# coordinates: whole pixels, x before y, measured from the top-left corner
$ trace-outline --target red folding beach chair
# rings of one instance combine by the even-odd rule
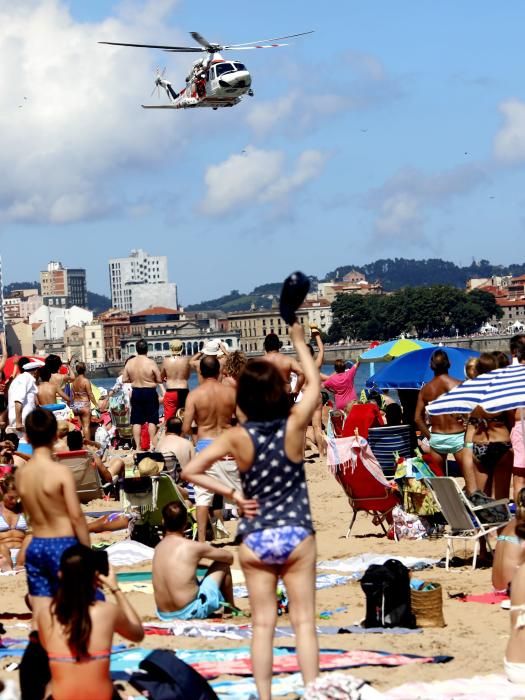
[[[380,526],[387,535],[384,521],[390,522],[392,509],[400,503],[397,491],[390,486],[369,446],[368,441],[356,433],[353,437],[341,438],[328,438],[328,444],[327,457],[329,466],[348,497],[353,513],[346,536],[349,537],[359,511],[363,511],[373,515],[373,523]]]

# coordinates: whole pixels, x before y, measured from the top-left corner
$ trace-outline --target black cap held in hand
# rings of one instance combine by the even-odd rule
[[[292,325],[296,320],[296,311],[304,301],[308,293],[310,286],[310,282],[307,276],[300,271],[296,271],[286,278],[282,287],[280,299],[280,314],[287,325]]]

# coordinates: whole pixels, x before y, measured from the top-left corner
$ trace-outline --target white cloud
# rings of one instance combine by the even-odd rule
[[[245,121],[257,137],[262,137],[279,127],[293,133],[310,129],[334,115],[345,112],[365,110],[399,97],[401,93],[399,85],[390,77],[381,61],[373,55],[355,52],[347,52],[337,57],[335,70],[334,63],[323,65],[297,67],[289,63],[281,69],[288,77],[292,86],[285,95],[252,105],[248,111]]]
[[[247,146],[243,154],[235,154],[220,164],[211,166],[207,170],[205,175],[206,193],[200,209],[207,215],[224,215],[253,204],[282,204],[292,192],[299,190],[307,183],[319,175],[326,160],[326,155],[316,150],[304,151],[298,158],[294,166],[286,174],[284,153],[280,151],[268,151]]]
[[[376,231],[380,236],[396,236],[402,233],[405,238],[410,238],[421,229],[423,222],[420,206],[420,202],[416,196],[407,192],[400,192],[385,198],[380,207],[380,210],[375,223]]]
[[[428,174],[414,168],[406,168],[401,170],[388,180],[380,187],[368,193],[365,199],[365,206],[375,213],[374,229],[377,237],[381,238],[396,237],[411,240],[424,234],[425,215],[430,209],[444,206],[456,197],[470,192],[487,180],[487,175],[482,165],[468,165],[453,168],[432,174]]]
[[[510,164],[520,162],[525,160],[525,102],[515,99],[510,99],[500,104],[499,108],[504,118],[504,123],[502,127],[496,135],[494,143],[494,154],[497,159]]]
[[[103,216],[120,204],[114,193],[119,177],[134,169],[155,167],[165,159],[166,151],[183,142],[189,130],[179,121],[175,129],[173,122],[179,113],[145,113],[140,107],[153,85],[154,74],[147,51],[97,45],[100,40],[132,41],[157,39],[161,43],[175,34],[165,26],[166,13],[174,7],[176,0],[151,0],[141,5],[133,2],[125,4],[118,15],[97,23],[76,23],[62,0],[26,0],[0,3],[0,85],[0,131],[3,137],[0,153],[0,168],[5,175],[0,181],[0,223],[13,221],[65,223]],[[181,59],[170,57],[170,66]]]

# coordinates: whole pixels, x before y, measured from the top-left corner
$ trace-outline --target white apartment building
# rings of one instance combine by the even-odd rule
[[[35,312],[30,315],[29,320],[30,324],[44,324],[43,335],[46,340],[53,340],[63,338],[65,330],[74,325],[80,326],[92,323],[93,319],[93,313],[76,306],[71,307],[70,309],[58,308],[42,305]]]
[[[164,306],[170,308],[178,308],[177,291],[176,284],[168,282],[168,261],[167,256],[151,256],[141,249],[131,250],[130,257],[109,259],[109,271],[112,306],[125,311],[131,313],[153,306]]]
[[[101,323],[90,323],[92,324],[87,324],[83,327],[84,335],[84,361],[90,365],[96,365],[104,362],[105,357],[104,340],[104,329]]]

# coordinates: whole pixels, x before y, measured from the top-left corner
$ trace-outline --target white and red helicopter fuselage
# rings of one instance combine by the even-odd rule
[[[171,82],[159,75],[155,82],[156,86],[165,90],[169,100],[169,104],[161,105],[141,105],[146,109],[181,109],[197,107],[211,107],[215,109],[222,107],[231,107],[239,103],[245,94],[254,95],[251,89],[252,79],[244,64],[236,60],[226,60],[216,54],[211,61],[197,61],[187,79],[187,86],[179,91],[173,89]]]

